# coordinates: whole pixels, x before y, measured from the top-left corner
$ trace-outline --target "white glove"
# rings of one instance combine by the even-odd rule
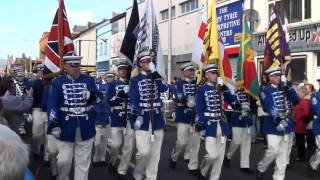
[[[149,69],[151,72],[152,73],[156,71],[156,68],[153,62],[150,62],[149,65]]]
[[[221,86],[223,86],[223,79],[221,77],[217,77],[217,84]]]
[[[189,108],[193,108],[195,105],[195,101],[194,96],[188,96],[187,101],[187,105]]]
[[[134,129],[136,129],[136,130],[140,129],[143,123],[143,117],[142,116],[138,116],[134,124]]]
[[[51,130],[51,135],[57,138],[59,138],[61,133],[61,131],[60,127],[56,127]]]
[[[284,120],[281,120],[279,124],[282,124],[284,127],[288,127],[288,122]]]
[[[285,75],[284,75],[282,75],[281,78],[281,83],[282,81],[285,85],[287,81],[287,79]]]
[[[128,94],[130,87],[129,89],[129,85],[125,85],[123,88],[123,91],[126,93],[124,94]]]
[[[31,123],[33,120],[33,118],[31,114],[27,114],[27,119],[26,117],[27,122]]]
[[[90,96],[90,92],[88,90],[84,90],[82,93],[83,97],[85,100],[89,100]]]
[[[282,126],[281,122],[276,128],[277,131],[281,132],[285,131],[285,128],[283,124]]]

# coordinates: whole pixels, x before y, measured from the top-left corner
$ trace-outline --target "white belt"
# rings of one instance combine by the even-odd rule
[[[217,117],[221,117],[221,113],[212,113],[206,112],[205,111],[204,116],[209,117],[213,117],[213,118]]]
[[[93,106],[88,106],[84,107],[69,107],[71,108],[65,107],[61,107],[60,110],[64,112],[70,112],[76,114],[81,114],[90,110]]]
[[[140,103],[140,105],[139,103],[140,107],[151,108],[151,103]],[[153,103],[153,105],[152,103],[153,107],[161,107],[161,103]]]
[[[117,106],[111,107],[111,110],[125,110],[125,108],[126,110],[125,105],[121,106]],[[130,106],[127,106],[127,110],[130,110],[131,109]]]

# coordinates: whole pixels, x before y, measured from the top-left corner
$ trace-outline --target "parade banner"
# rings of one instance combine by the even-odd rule
[[[281,24],[275,8],[273,8],[271,14],[269,27],[266,36],[266,43],[264,57],[264,70],[268,69],[273,63],[281,62],[282,71],[287,77],[290,76],[289,63],[290,65],[291,60],[290,56],[290,52],[288,44],[286,40],[286,35]]]
[[[134,35],[134,30],[136,29],[139,24],[139,13],[138,9],[137,0],[134,0],[133,3],[131,14],[128,25],[121,47],[120,52],[133,62],[134,60],[136,41],[137,43],[137,38],[135,34]]]
[[[237,82],[239,86],[244,88],[246,92],[255,98],[258,99],[259,95],[259,85],[254,56],[253,40],[252,35],[250,32],[249,26],[247,21],[245,20],[245,16],[243,16],[243,31],[241,36],[240,51],[238,58],[237,69]]]

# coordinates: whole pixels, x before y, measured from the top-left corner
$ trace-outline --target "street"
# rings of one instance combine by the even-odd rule
[[[158,180],[169,180],[173,179],[186,180],[196,180],[197,178],[192,176],[188,174],[187,169],[187,164],[183,160],[183,158],[181,158],[177,165],[177,169],[174,171],[169,169],[168,165],[169,157],[171,151],[174,146],[176,139],[176,129],[173,125],[168,125],[165,131],[165,134],[159,166],[158,176]],[[242,173],[239,169],[240,165],[239,158],[239,151],[234,156],[234,157],[231,161],[231,167],[229,168],[223,167],[221,176],[220,180],[254,180],[256,176]],[[306,163],[294,162],[292,169],[288,169],[286,173],[286,180],[306,180],[311,179],[306,176],[306,171],[307,167]],[[118,179],[114,176],[111,176],[108,172],[107,166],[101,167],[93,167],[92,165],[89,175],[89,180],[95,180]],[[264,151],[264,146],[261,140],[257,143],[252,145],[251,158],[250,164],[252,169],[256,169],[255,168],[258,162],[262,158]],[[45,180],[49,179],[50,171],[49,167],[42,162],[40,163],[40,167],[32,161],[30,167],[34,173],[34,174],[38,176],[37,180]],[[265,175],[265,180],[271,180],[273,171],[274,163],[269,168]],[[204,153],[204,145],[202,142],[199,157],[200,163]],[[127,174],[128,179],[132,179],[132,168],[130,168],[128,175]],[[30,142],[30,137],[27,137],[25,141]],[[70,179],[73,180],[73,175],[70,175]]]

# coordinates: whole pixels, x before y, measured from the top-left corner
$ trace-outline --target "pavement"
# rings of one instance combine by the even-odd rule
[[[182,157],[178,162],[176,170],[169,169],[168,165],[169,161],[170,153],[175,144],[176,138],[176,130],[175,126],[171,122],[165,129],[165,134],[163,143],[162,148],[160,161],[159,163],[158,180],[197,180],[197,178],[188,174],[187,169],[187,163],[184,162]],[[249,175],[244,173],[239,170],[240,166],[240,162],[239,158],[240,154],[238,150],[231,161],[231,167],[222,167],[222,172],[219,180],[255,180],[255,175]],[[312,180],[306,176],[307,163],[303,162],[292,162],[292,168],[287,170],[286,175],[286,180]],[[36,162],[31,158],[30,168],[37,177],[37,180],[50,180],[50,170],[46,163],[42,162]],[[107,166],[95,167],[91,166],[89,176],[89,180],[114,180],[118,179],[115,176],[111,176],[107,170]],[[258,141],[258,142],[252,145],[250,164],[251,168],[255,169],[257,164],[261,159],[265,150],[265,147],[262,141]],[[274,164],[271,164],[268,170],[265,174],[265,180],[271,180],[273,172]],[[204,144],[202,141],[199,155],[199,159],[200,163],[204,153]],[[133,162],[127,176],[131,180],[132,178],[132,172]],[[27,136],[23,139],[29,144],[31,140],[31,136]],[[73,180],[73,173],[70,174],[70,179]],[[320,179],[320,176],[318,176],[313,179]],[[28,129],[30,135],[30,126]]]

